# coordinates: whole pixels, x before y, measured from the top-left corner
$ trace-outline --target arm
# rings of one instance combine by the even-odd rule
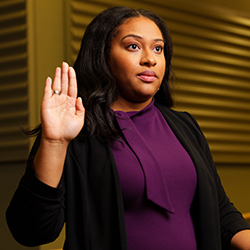
[[[81,99],[77,98],[77,91],[76,76],[74,70],[64,63],[62,65],[62,70],[59,68],[56,69],[55,76],[53,84],[51,84],[51,79],[47,78],[41,109],[42,131],[40,146],[35,157],[33,164],[38,179],[50,186],[55,187],[58,185],[62,174],[67,148],[70,141],[75,138],[82,128],[84,121],[84,110]],[[58,90],[61,94],[54,94],[52,90]]]
[[[241,213],[240,213],[230,201],[226,194],[222,185],[213,160],[207,143],[205,138],[202,133],[199,126],[196,122],[193,117],[189,115],[200,132],[200,136],[198,138],[199,143],[208,161],[210,166],[209,171],[212,175],[216,185],[216,192],[213,196],[218,198],[218,204],[220,220],[220,226],[222,245],[222,249],[241,250],[245,250],[250,249],[250,226],[247,221],[243,217]]]
[[[21,244],[28,246],[34,246],[44,244],[55,240],[59,234],[64,224],[64,180],[62,177],[64,163],[69,142],[76,137],[83,125],[84,121],[84,109],[80,98],[76,100],[77,92],[76,77],[73,69],[68,67],[64,62],[61,69],[57,67],[53,84],[50,78],[47,79],[41,109],[42,131],[39,135],[31,151],[26,170],[7,210],[6,215],[8,225],[15,239]],[[53,93],[53,89],[60,91],[60,94]]]

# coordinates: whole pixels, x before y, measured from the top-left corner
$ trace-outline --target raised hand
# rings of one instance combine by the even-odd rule
[[[69,142],[76,137],[82,128],[84,124],[84,118],[85,110],[82,104],[81,98],[77,98],[77,88],[76,75],[74,70],[71,66],[70,68],[67,63],[63,63],[61,68],[56,68],[53,84],[51,78],[47,78],[45,87],[44,96],[42,102],[41,108],[42,130],[42,138],[51,141],[63,142],[65,141]]]
[[[81,98],[77,98],[77,85],[75,72],[73,68],[69,67],[67,63],[63,63],[61,68],[56,69],[53,84],[51,79],[47,78],[41,107],[42,129],[42,135],[40,145],[33,161],[33,167],[36,173],[37,178],[41,181],[53,187],[57,187],[60,181],[62,175],[66,153],[69,142],[77,136],[84,124],[84,120],[85,110],[83,106]]]

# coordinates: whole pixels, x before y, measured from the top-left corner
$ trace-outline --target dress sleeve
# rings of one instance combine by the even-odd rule
[[[6,212],[6,217],[8,226],[15,240],[21,244],[27,246],[36,246],[54,241],[57,238],[61,231],[64,223],[64,185],[63,176],[58,187],[56,188],[51,187],[43,183],[37,178],[32,166],[33,160],[40,143],[40,134],[36,140],[31,151],[28,161],[25,173],[22,178]]]
[[[219,207],[220,225],[221,237],[222,245],[222,249],[228,249],[232,238],[236,233],[242,230],[250,229],[249,223],[245,220],[240,212],[236,208],[227,196],[225,191],[221,183],[221,181],[216,169],[216,167],[211,154],[207,141],[195,119],[189,114],[190,119],[191,118],[201,134],[200,140],[199,142],[203,150],[209,163],[210,169],[216,185],[217,195]]]

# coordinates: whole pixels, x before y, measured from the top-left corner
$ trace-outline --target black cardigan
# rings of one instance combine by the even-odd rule
[[[58,236],[66,221],[66,237],[64,249],[71,250],[127,250],[127,244],[122,195],[118,173],[111,149],[105,140],[95,137],[85,140],[74,139],[68,147],[63,176],[58,188],[49,187],[37,179],[32,168],[32,162],[38,147],[40,138],[38,137],[30,154],[26,171],[12,200],[6,214],[9,227],[15,239],[23,245],[32,246],[48,243],[55,240]],[[245,229],[250,229],[250,226],[229,200],[225,193],[216,170],[207,142],[194,118],[186,112],[177,112],[163,106],[155,104],[162,113],[174,133],[193,160],[197,173],[197,189],[191,210],[196,232],[198,249],[205,250],[211,250],[228,249],[232,236],[239,231]]]

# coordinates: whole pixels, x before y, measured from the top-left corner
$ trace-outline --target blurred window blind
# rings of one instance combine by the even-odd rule
[[[115,0],[95,0],[89,1],[71,0],[69,15],[70,19],[69,30],[69,50],[68,59],[72,64],[77,55],[84,30],[90,21],[102,10],[115,5],[124,5],[129,7],[149,9],[160,15],[166,22],[170,29],[173,38],[174,52],[173,64],[176,80],[174,84],[174,95],[176,102],[175,109],[188,111],[197,119],[209,143],[215,162],[219,163],[250,164],[250,18],[241,16],[235,12],[217,8],[210,5],[202,4],[192,5],[184,1],[143,0],[139,1],[121,1],[117,4]]]
[[[27,76],[27,40],[26,35],[27,31],[26,18],[26,0],[7,0],[0,2],[0,83],[0,162],[19,161],[27,158],[28,146],[28,139],[21,134],[20,129],[20,125],[26,126],[28,122],[28,99]]]

